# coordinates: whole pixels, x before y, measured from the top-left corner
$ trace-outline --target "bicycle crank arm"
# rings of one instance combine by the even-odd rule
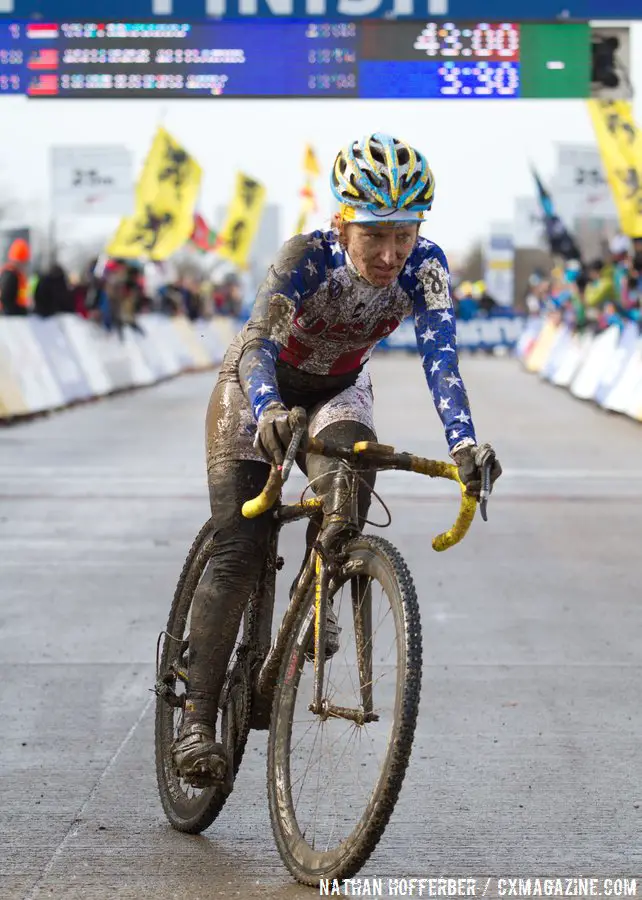
[[[319,709],[315,703],[310,704],[309,710],[320,717],[321,721],[325,721],[329,718],[341,718],[347,720],[352,721],[361,726],[374,722],[379,721],[379,715],[375,713],[365,713],[363,709],[348,708],[334,705],[325,700],[323,700]]]

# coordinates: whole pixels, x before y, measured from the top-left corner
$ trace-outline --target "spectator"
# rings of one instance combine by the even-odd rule
[[[140,291],[140,282],[141,274],[137,265],[120,259],[111,259],[105,265],[103,275],[103,287],[99,294],[104,326],[109,330],[114,329],[122,338],[124,326],[127,325],[142,333],[141,329],[135,318],[138,298]]]
[[[529,277],[527,289],[524,298],[524,304],[526,311],[529,316],[538,316],[541,312],[544,306],[544,302],[548,292],[548,284],[543,276],[538,271]]]
[[[585,294],[585,304],[589,307],[597,307],[609,301],[615,301],[616,297],[615,272],[613,264],[607,263],[599,258],[589,264],[587,273],[589,281],[586,287]]]
[[[160,311],[167,316],[176,316],[185,314],[184,295],[179,286],[172,283],[165,286],[159,290],[160,298]]]
[[[29,244],[23,239],[19,238],[12,243],[7,254],[7,262],[0,274],[0,310],[6,315],[19,316],[27,316],[30,311],[30,304],[28,286],[27,269],[31,257]]]
[[[478,303],[473,294],[473,285],[469,281],[465,281],[460,284],[455,293],[456,307],[456,317],[462,321],[468,321],[473,319],[477,316],[479,309]]]
[[[489,294],[485,281],[481,280],[476,282],[472,286],[472,296],[476,301],[480,311],[484,313],[486,316],[490,316],[499,306],[498,302]]]
[[[54,264],[47,273],[40,278],[35,289],[34,298],[34,305],[36,314],[42,317],[49,317],[59,313],[76,313],[74,301],[64,270],[60,265]]]
[[[227,274],[222,283],[215,288],[214,293],[214,307],[217,314],[222,315],[237,316],[241,315],[243,303],[242,289],[237,276],[233,274]]]

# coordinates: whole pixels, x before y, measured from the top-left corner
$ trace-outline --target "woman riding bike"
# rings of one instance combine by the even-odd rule
[[[448,448],[469,493],[479,496],[482,453],[478,448],[467,397],[458,367],[454,314],[446,256],[436,244],[419,236],[419,226],[433,202],[434,177],[424,156],[403,141],[377,132],[347,146],[337,155],[331,176],[332,192],[341,204],[330,231],[298,235],[285,242],[258,293],[250,320],[229,347],[210,400],[206,419],[207,471],[216,547],[194,597],[190,630],[188,685],[184,719],[173,749],[174,762],[183,779],[199,788],[225,780],[227,761],[223,746],[215,740],[219,697],[244,610],[262,569],[274,521],[269,513],[249,520],[240,513],[243,503],[259,494],[267,479],[271,463],[281,464],[292,436],[287,412],[296,405],[307,410],[309,435],[345,444],[376,439],[373,420],[373,392],[366,364],[377,342],[391,334],[410,313],[414,316],[418,349],[433,400],[444,426]],[[303,467],[329,510],[341,502],[337,460],[309,455]],[[359,498],[359,516],[365,520],[374,479],[371,475]],[[338,633],[329,610],[326,656],[336,651]],[[307,534],[308,549],[312,546],[318,525],[312,522]],[[495,459],[491,481],[502,473]]]

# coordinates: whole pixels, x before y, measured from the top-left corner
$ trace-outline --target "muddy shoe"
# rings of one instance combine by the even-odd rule
[[[173,759],[180,776],[192,786],[200,788],[221,784],[225,781],[227,770],[227,758],[223,746],[215,741],[215,729],[209,725],[196,722],[183,726],[172,748]]]
[[[339,636],[342,629],[338,624],[337,618],[331,605],[328,605],[326,622],[325,645],[325,659],[327,660],[337,653],[340,646]],[[315,656],[314,637],[314,629],[305,652],[305,658],[309,661],[313,661]]]

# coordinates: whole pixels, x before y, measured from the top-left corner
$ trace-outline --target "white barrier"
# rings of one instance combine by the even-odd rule
[[[185,371],[203,370],[220,364],[229,341],[238,333],[240,326],[236,320],[215,320],[192,323],[185,319],[150,314],[139,317],[140,332],[126,325],[121,334],[109,333],[96,324],[68,313],[44,320],[37,317],[0,317],[0,421],[62,408],[76,402],[96,398],[122,390],[151,385]]]
[[[59,318],[67,340],[74,349],[93,396],[101,396],[110,393],[110,382],[102,361],[95,347],[95,335],[94,326],[84,320],[70,314],[61,316]]]
[[[617,348],[620,334],[617,326],[612,326],[594,338],[588,352],[570,386],[571,393],[580,399],[588,400],[594,398],[603,376],[604,371],[608,368],[611,359]]]
[[[522,361],[526,369],[558,386],[568,388],[577,399],[593,401],[607,410],[622,413],[642,422],[642,339],[637,323],[627,323],[622,329],[614,324],[601,333],[573,334],[567,326],[549,319],[538,327],[531,325],[529,335],[537,334],[535,339],[524,339],[518,342],[516,354]]]
[[[25,409],[30,412],[40,412],[65,406],[65,401],[57,381],[26,318],[3,317],[0,321],[0,352],[7,365],[7,377],[14,385],[22,399]]]
[[[591,334],[580,335],[573,335],[564,355],[559,361],[558,366],[551,372],[550,379],[553,384],[562,387],[570,387],[578,371],[581,367],[585,358],[590,351],[593,338]]]
[[[616,412],[625,413],[636,395],[638,386],[642,378],[642,341],[638,340],[618,380],[612,387],[605,399],[604,404],[605,408]]]

